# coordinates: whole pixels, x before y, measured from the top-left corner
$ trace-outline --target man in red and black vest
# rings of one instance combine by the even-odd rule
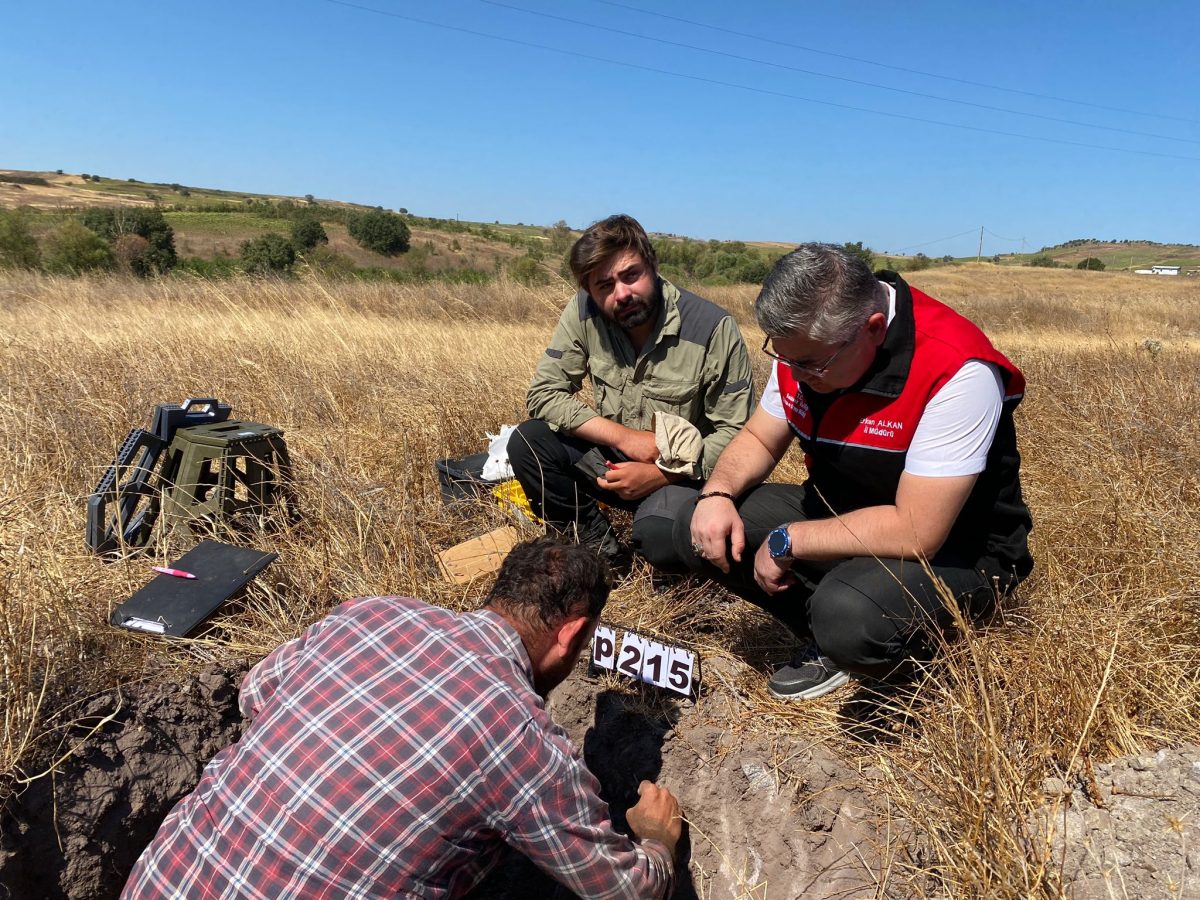
[[[756,318],[767,337],[762,349],[774,359],[771,377],[756,412],[723,452],[694,506],[675,521],[675,553],[690,569],[708,572],[740,595],[771,612],[799,636],[812,639],[808,647],[769,680],[771,693],[790,700],[823,696],[848,681],[850,673],[884,678],[909,666],[911,658],[928,652],[931,628],[947,624],[950,616],[943,593],[970,618],[983,618],[1033,567],[1026,540],[1033,523],[1021,493],[1013,412],[1025,392],[1023,375],[974,324],[889,271],[873,274],[864,260],[834,245],[804,244],[780,260],[765,282],[756,303]],[[808,478],[802,485],[763,484],[795,437],[804,451]]]

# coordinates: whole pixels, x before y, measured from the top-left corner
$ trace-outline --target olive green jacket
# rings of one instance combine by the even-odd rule
[[[526,396],[529,416],[544,420],[555,430],[572,431],[597,414],[633,429],[653,432],[652,416],[656,410],[679,415],[696,425],[703,437],[703,457],[695,478],[707,478],[723,449],[746,422],[754,406],[752,375],[746,348],[736,321],[724,309],[660,279],[664,308],[659,324],[638,356],[624,329],[604,317],[588,294],[580,291],[563,312]],[[591,378],[595,408],[590,407],[577,397],[585,375]]]

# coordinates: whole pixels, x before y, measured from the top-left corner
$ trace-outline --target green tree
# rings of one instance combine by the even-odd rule
[[[1053,257],[1045,252],[1036,254],[1029,259],[1027,265],[1033,267],[1058,268],[1059,264],[1055,261]]]
[[[551,249],[555,254],[565,253],[572,243],[572,230],[565,220],[559,219],[551,228],[548,235]]]
[[[1104,263],[1100,259],[1093,257],[1088,257],[1081,261],[1076,265],[1076,269],[1098,271],[1104,271],[1106,267]]]
[[[297,251],[305,251],[310,250],[320,244],[328,244],[328,235],[320,222],[313,218],[304,218],[293,223],[291,227],[291,240]]]
[[[932,261],[924,252],[919,252],[907,262],[905,268],[911,271],[918,271],[926,269],[932,265]]]
[[[868,267],[873,269],[875,262],[875,255],[871,249],[864,246],[861,240],[856,242],[845,242],[842,247],[850,253],[855,255],[864,260]]]
[[[109,242],[114,244],[121,235],[136,235],[146,240],[147,246],[135,261],[130,261],[130,271],[141,278],[166,273],[178,263],[172,228],[158,209],[131,207],[117,208],[97,208],[86,210],[83,215],[83,224]]]
[[[16,268],[37,269],[41,263],[41,255],[37,241],[29,227],[28,216],[24,209],[8,210],[0,209],[0,268]]]
[[[381,209],[377,209],[350,217],[348,224],[348,230],[351,237],[362,247],[384,255],[391,256],[406,252],[409,248],[410,234],[409,229],[401,216]]]
[[[240,246],[240,259],[242,267],[247,273],[263,275],[281,275],[290,274],[296,258],[295,248],[289,239],[280,234],[272,232],[243,242]]]
[[[47,270],[57,274],[76,275],[87,271],[111,269],[114,261],[110,246],[104,239],[76,219],[69,219],[48,235],[44,247],[44,264]]]

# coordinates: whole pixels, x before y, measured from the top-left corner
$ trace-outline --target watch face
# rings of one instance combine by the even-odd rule
[[[781,558],[788,555],[790,551],[790,540],[786,527],[781,527],[770,532],[768,538],[768,547],[770,554],[773,558]]]

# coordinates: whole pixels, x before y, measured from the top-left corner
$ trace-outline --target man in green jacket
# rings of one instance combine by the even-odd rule
[[[722,450],[745,423],[753,407],[753,383],[746,348],[735,320],[724,309],[661,278],[650,239],[637,221],[626,215],[614,215],[589,227],[571,249],[569,263],[581,291],[566,305],[527,394],[528,419],[508,440],[510,463],[534,510],[553,530],[576,533],[579,540],[614,561],[623,553],[596,501],[635,512],[633,546],[653,564],[659,546],[669,558],[672,509],[688,499],[687,491],[660,492],[668,483],[697,488],[708,477]],[[586,375],[591,381],[594,407],[577,397]]]

